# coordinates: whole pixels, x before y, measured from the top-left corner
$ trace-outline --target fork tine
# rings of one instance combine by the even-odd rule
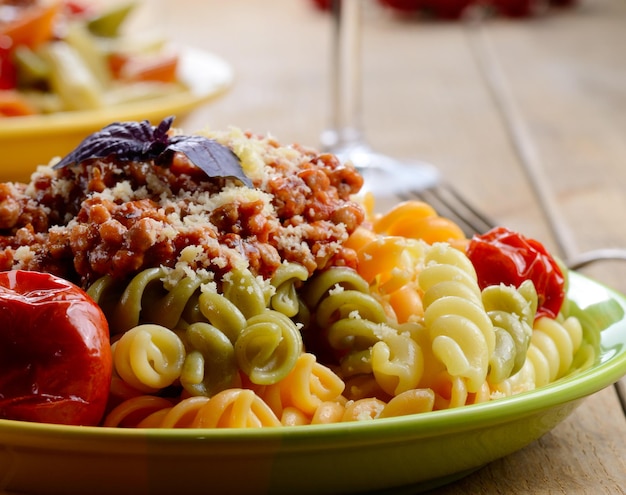
[[[440,183],[433,187],[420,190],[411,191],[401,196],[402,200],[413,199],[418,199],[428,203],[437,211],[439,215],[446,217],[456,222],[468,237],[486,232],[496,225],[494,221],[486,215],[478,210],[470,203],[455,189],[451,185],[444,183]]]

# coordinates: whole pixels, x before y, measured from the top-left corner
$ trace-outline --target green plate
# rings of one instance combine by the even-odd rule
[[[540,437],[566,418],[584,398],[612,384],[626,374],[626,298],[579,274],[571,273],[569,296],[582,310],[588,308],[595,321],[604,320],[612,323],[602,332],[598,359],[591,367],[542,388],[516,396],[461,408],[379,420],[327,425],[241,430],[141,430],[59,426],[0,420],[0,491],[35,493],[155,493],[202,493],[229,494],[273,493],[306,494],[377,492],[401,493],[421,491],[458,479],[494,460],[515,452]]]

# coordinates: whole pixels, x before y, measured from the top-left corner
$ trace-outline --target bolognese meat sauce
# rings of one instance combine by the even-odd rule
[[[341,245],[364,219],[363,209],[349,198],[361,188],[362,178],[352,166],[341,164],[336,157],[297,146],[282,146],[272,139],[232,129],[221,133],[207,133],[210,137],[233,150],[254,187],[248,187],[230,177],[208,177],[181,153],[174,153],[168,163],[156,163],[152,160],[122,160],[115,156],[86,160],[64,168],[40,167],[28,184],[0,183],[0,270],[21,269],[51,272],[85,287],[107,273],[117,279],[126,279],[147,267],[160,266],[174,267],[181,262],[181,253],[187,246],[197,246],[197,254],[188,263],[191,269],[203,268],[215,273],[217,279],[236,265],[245,264],[256,275],[269,278],[283,261],[299,262],[312,272],[329,264],[353,266],[355,255]]]

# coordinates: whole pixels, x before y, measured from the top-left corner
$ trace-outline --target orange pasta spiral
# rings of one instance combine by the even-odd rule
[[[413,239],[420,239],[430,244],[438,242],[448,242],[460,248],[464,247],[467,239],[461,228],[450,219],[440,216],[431,205],[421,201],[406,201],[400,203],[384,214],[379,215],[374,222],[373,229],[376,233]]]

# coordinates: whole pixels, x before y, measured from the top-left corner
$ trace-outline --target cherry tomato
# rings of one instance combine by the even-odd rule
[[[529,279],[533,281],[538,295],[538,305],[537,316],[547,315],[554,318],[559,312],[565,297],[565,282],[563,274],[555,259],[551,256],[542,244],[535,240],[526,238],[520,234],[509,230],[503,227],[498,227],[482,235],[472,237],[467,250],[467,254],[476,269],[479,284],[481,288],[502,283],[518,287],[524,280]]]
[[[15,270],[0,273],[0,418],[47,423],[78,425],[98,425],[104,413],[109,392],[112,369],[112,360],[107,321],[98,305],[80,288],[58,277],[44,273]]]

